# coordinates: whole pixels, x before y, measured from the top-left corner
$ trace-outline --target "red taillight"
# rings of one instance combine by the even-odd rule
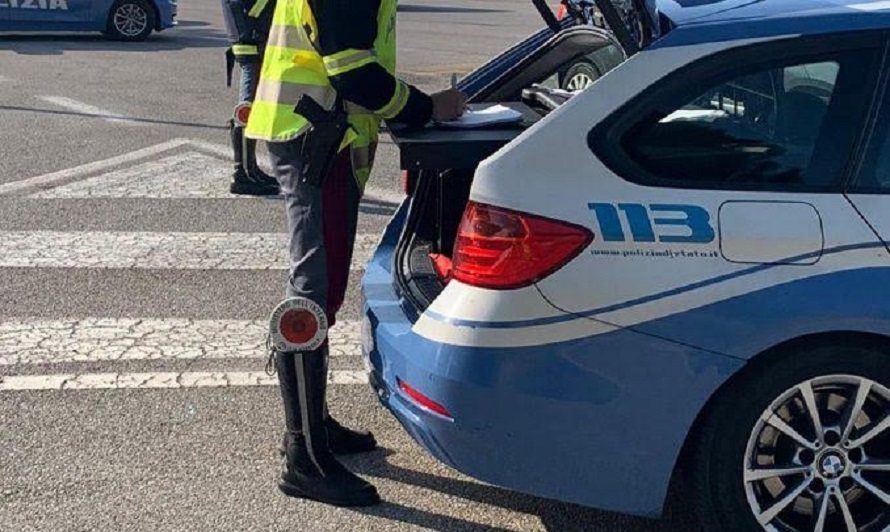
[[[571,260],[589,244],[593,237],[592,232],[581,226],[528,214],[482,204],[471,202],[467,205],[459,228],[454,250],[452,278],[473,286],[496,289],[513,289],[529,285],[545,277]]]
[[[565,16],[566,12],[566,6],[563,4],[561,4],[557,12],[557,19],[561,19]]]
[[[398,380],[399,388],[416,403],[425,408],[433,412],[451,419],[453,419],[451,415],[444,407],[430,399],[411,387],[399,378]]]

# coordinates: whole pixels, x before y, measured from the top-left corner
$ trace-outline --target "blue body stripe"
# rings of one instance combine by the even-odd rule
[[[571,321],[581,318],[589,318],[597,315],[624,309],[670,297],[723,282],[728,280],[758,273],[779,266],[786,266],[790,263],[798,262],[817,257],[863,249],[884,248],[883,242],[866,242],[862,243],[845,245],[787,258],[775,263],[757,265],[740,271],[722,275],[665,291],[623,302],[584,311],[555,316],[516,321],[481,321],[452,318],[427,310],[424,314],[433,319],[456,326],[475,327],[495,329],[511,329],[554,324]]]

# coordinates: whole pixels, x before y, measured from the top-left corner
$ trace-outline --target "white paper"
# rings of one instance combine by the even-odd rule
[[[483,127],[489,125],[507,123],[516,123],[522,121],[522,114],[514,109],[498,104],[479,110],[468,110],[458,120],[440,122],[440,124],[447,127],[464,128],[472,128]]]

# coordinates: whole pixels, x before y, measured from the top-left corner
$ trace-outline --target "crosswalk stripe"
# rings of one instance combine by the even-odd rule
[[[163,143],[130,152],[107,159],[89,163],[79,166],[11,182],[0,184],[0,196],[18,193],[33,188],[50,186],[54,184],[111,168],[115,166],[134,162],[144,158],[156,156],[166,151],[179,148],[189,143],[188,139],[174,139]]]
[[[281,233],[197,233],[175,232],[114,232],[0,231],[0,267],[20,268],[53,267],[131,269],[284,270],[287,266],[286,262],[287,236]],[[376,247],[380,235],[360,234],[356,238],[352,268],[362,270]]]
[[[0,320],[0,367],[19,365],[114,361],[261,358],[267,356],[265,341],[268,324],[267,320],[197,320],[170,318],[166,319],[118,319],[96,318],[54,320],[33,318]],[[336,323],[329,333],[331,356],[361,356],[360,322],[356,320],[344,320]]]
[[[232,195],[228,189],[232,171],[232,155],[230,147],[192,139],[179,138],[114,157],[51,173],[0,184],[0,196],[30,192],[27,197],[34,199],[135,198],[160,199],[239,199],[256,200],[251,196]],[[406,198],[406,194],[376,187],[372,181],[366,189],[363,199],[397,205]]]
[[[216,157],[192,151],[148,161],[43,191],[30,194],[28,198],[43,199],[121,198],[184,199],[191,198],[203,199],[236,198],[229,191],[228,187],[233,167]]]
[[[277,374],[270,376],[264,372],[196,372],[108,373],[34,375],[0,377],[0,392],[55,390],[60,391],[114,389],[163,389],[276,386],[278,382]],[[366,384],[368,381],[366,372],[353,370],[337,370],[329,372],[328,383],[335,385],[345,385]]]

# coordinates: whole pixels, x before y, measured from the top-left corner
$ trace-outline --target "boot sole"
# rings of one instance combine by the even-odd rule
[[[357,507],[372,506],[381,503],[379,495],[375,491],[373,496],[369,496],[362,499],[329,499],[307,492],[298,486],[282,480],[278,484],[279,489],[286,495],[292,497],[305,499],[341,507]]]
[[[250,184],[244,184],[237,182],[231,182],[229,189],[232,194],[258,196],[276,196],[280,194],[280,189],[266,186]]]

